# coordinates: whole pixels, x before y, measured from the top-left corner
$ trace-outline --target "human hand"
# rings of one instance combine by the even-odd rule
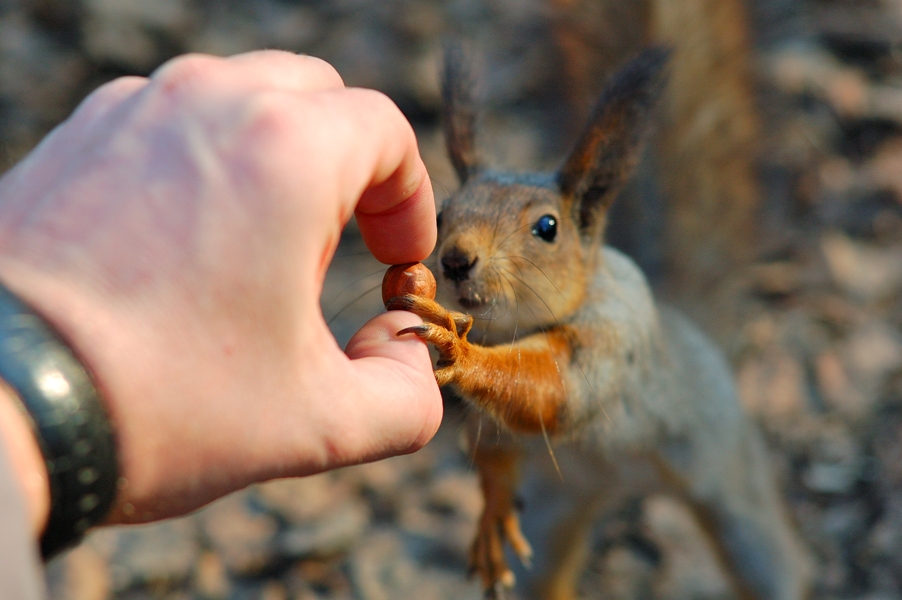
[[[110,521],[138,522],[181,514],[249,483],[275,477],[304,475],[418,449],[432,437],[441,420],[441,403],[425,344],[412,336],[396,338],[395,331],[421,322],[408,312],[389,312],[370,321],[341,352],[324,321],[318,304],[325,273],[344,225],[355,211],[362,235],[376,258],[386,263],[412,262],[427,257],[436,239],[432,190],[411,128],[393,103],[378,92],[345,88],[335,70],[319,59],[266,50],[225,59],[203,56],[182,57],[166,64],[149,78],[122,78],[97,90],[30,155],[0,180],[0,280],[54,325],[95,375],[118,435],[123,485]]]

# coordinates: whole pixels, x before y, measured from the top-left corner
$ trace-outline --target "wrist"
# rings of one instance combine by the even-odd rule
[[[6,408],[4,436],[12,441],[13,468],[21,482],[29,505],[34,498],[33,525],[35,533],[40,533],[41,554],[47,559],[80,541],[87,529],[101,521],[108,512],[115,496],[118,473],[114,432],[89,373],[72,350],[46,321],[0,284],[0,376],[7,386],[5,396],[0,399]]]
[[[39,538],[46,525],[50,508],[50,491],[47,471],[44,459],[29,418],[16,396],[6,383],[0,380],[0,443],[4,444],[12,472],[22,493],[27,507],[30,529],[35,539]]]

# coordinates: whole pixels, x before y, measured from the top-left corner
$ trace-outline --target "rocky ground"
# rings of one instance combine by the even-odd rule
[[[744,401],[765,430],[794,515],[818,562],[817,598],[902,599],[902,197],[902,4],[897,0],[772,0],[777,15],[798,14],[784,23],[760,10],[757,66],[769,148],[762,168],[769,192],[763,255],[743,282],[750,300],[728,345]],[[97,84],[122,73],[146,74],[171,55],[192,50],[224,54],[274,46],[323,56],[337,66],[349,84],[379,88],[393,97],[414,123],[439,196],[455,188],[438,130],[440,37],[462,29],[475,40],[490,72],[482,93],[496,115],[485,123],[487,153],[506,164],[534,166],[549,159],[548,131],[536,125],[536,98],[547,102],[547,13],[540,0],[379,0],[224,0],[0,0],[0,171],[13,164]],[[279,481],[252,487],[185,518],[148,526],[104,530],[48,567],[52,599],[246,598],[295,599],[480,598],[479,585],[466,579],[466,551],[481,505],[476,478],[458,444],[459,407],[449,406],[448,418],[436,440],[418,454],[299,480]],[[649,498],[600,523],[583,587],[586,598],[729,598],[707,548],[681,505],[667,498]],[[340,342],[380,308],[376,291],[383,268],[371,261],[351,227],[339,251],[324,294],[324,310]]]

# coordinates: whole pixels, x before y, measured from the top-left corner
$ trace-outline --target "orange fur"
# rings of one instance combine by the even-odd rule
[[[567,326],[555,327],[546,332],[531,335],[510,344],[488,347],[470,343],[466,338],[473,318],[448,311],[430,299],[409,295],[389,301],[389,308],[410,310],[430,322],[424,326],[405,329],[400,333],[415,333],[436,347],[440,355],[435,376],[440,385],[451,385],[477,406],[512,430],[524,433],[554,433],[558,431],[566,415],[567,400],[566,389],[561,380],[562,369],[569,368],[575,334]],[[457,322],[468,319],[461,332]]]
[[[470,561],[471,568],[480,574],[485,589],[492,589],[498,584],[509,588],[514,584],[514,578],[504,558],[503,547],[505,542],[509,543],[517,556],[527,564],[532,554],[532,549],[520,530],[519,520],[515,507],[515,494],[519,483],[518,476],[519,453],[516,449],[508,447],[478,448],[473,455],[473,461],[478,470],[485,504],[480,520],[479,531],[472,545]]]

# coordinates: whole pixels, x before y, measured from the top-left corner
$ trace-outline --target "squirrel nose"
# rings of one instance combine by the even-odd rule
[[[444,276],[453,282],[458,283],[467,280],[470,272],[478,260],[478,256],[471,258],[457,249],[453,249],[442,257],[441,261]]]

